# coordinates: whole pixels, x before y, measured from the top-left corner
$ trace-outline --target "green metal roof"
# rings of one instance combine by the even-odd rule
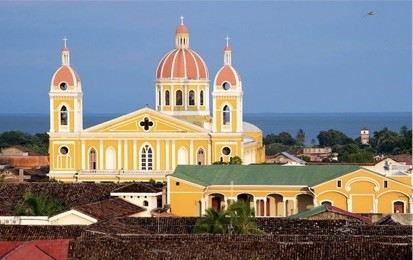
[[[341,165],[313,166],[288,166],[266,165],[212,165],[208,166],[192,165],[179,165],[171,176],[203,186],[216,185],[230,185],[232,180],[233,185],[282,185],[308,186],[310,187],[336,178],[355,171],[362,168],[358,166]]]
[[[313,208],[309,210],[289,216],[289,218],[293,218],[298,219],[303,218],[307,218],[311,216],[316,215],[323,212],[327,211],[327,209],[326,205],[320,205],[320,206]]]

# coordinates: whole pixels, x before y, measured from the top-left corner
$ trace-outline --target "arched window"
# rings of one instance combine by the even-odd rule
[[[395,201],[393,204],[393,213],[405,213],[404,210],[404,202],[400,201]]]
[[[147,206],[145,207],[149,206],[149,205],[148,201],[144,200],[143,202],[143,206]]]
[[[169,106],[170,104],[170,95],[169,97],[170,93],[169,90],[166,90],[165,93],[165,105]]]
[[[190,90],[189,93],[189,105],[191,106],[195,105],[195,94],[193,90]]]
[[[177,106],[181,106],[182,104],[182,92],[181,90],[177,90],[176,93],[176,104]]]
[[[115,150],[111,147],[109,147],[106,151],[106,169],[109,170],[115,170],[116,164],[116,155]]]
[[[200,104],[201,106],[204,105],[204,99],[203,92],[201,89],[200,94]]]
[[[66,126],[68,123],[68,112],[66,106],[62,106],[61,110],[60,111],[60,124]]]
[[[149,145],[145,145],[142,149],[141,152],[141,169],[144,170],[152,170],[153,168],[153,154],[152,149]]]
[[[225,105],[223,109],[223,124],[225,125],[229,125],[230,123],[230,109],[228,105]]]
[[[205,165],[205,157],[204,150],[201,148],[200,148],[197,153],[197,159],[198,165]]]
[[[162,99],[161,95],[161,91],[159,89],[158,94],[158,105],[161,106],[161,97]]]
[[[183,147],[181,147],[178,151],[178,164],[181,165],[187,165],[188,163],[188,159],[187,150]]]
[[[92,148],[89,153],[89,169],[94,169],[92,170],[96,169],[96,150],[93,148]]]

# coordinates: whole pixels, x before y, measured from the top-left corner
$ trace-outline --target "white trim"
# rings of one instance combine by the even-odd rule
[[[315,197],[316,199],[323,194],[330,192],[335,192],[341,194],[346,197],[346,200],[350,199],[349,198],[346,194],[340,191],[334,190],[326,190],[322,192],[317,194]]]
[[[375,180],[371,178],[367,177],[355,177],[357,178],[353,178],[346,183],[345,188],[346,191],[351,191],[351,184],[352,184],[356,182],[362,181],[366,181],[374,184],[375,185],[374,190],[376,192],[380,190],[380,186],[378,182]]]
[[[98,222],[98,220],[88,215],[74,209],[71,209],[71,210],[61,213],[50,218],[49,217],[49,222],[59,220],[60,218],[68,216],[72,214],[79,217],[83,218],[94,223]]]

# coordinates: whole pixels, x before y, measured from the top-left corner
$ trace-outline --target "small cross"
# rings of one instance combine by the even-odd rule
[[[139,123],[141,127],[143,127],[145,131],[149,130],[149,128],[153,126],[154,123],[151,121],[150,121],[148,117],[145,117],[144,120]]]
[[[226,39],[226,43],[228,47],[229,45],[229,39],[230,39],[227,35],[225,39]]]
[[[64,47],[68,47],[66,45],[66,43],[68,39],[65,37],[63,39],[64,43]]]
[[[183,18],[182,14],[180,18],[181,20],[181,25],[183,25],[184,16]]]

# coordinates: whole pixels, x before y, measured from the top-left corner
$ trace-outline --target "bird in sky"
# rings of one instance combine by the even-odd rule
[[[373,11],[375,10],[371,11],[363,16],[363,17],[368,16],[374,16],[375,15],[375,11]]]

